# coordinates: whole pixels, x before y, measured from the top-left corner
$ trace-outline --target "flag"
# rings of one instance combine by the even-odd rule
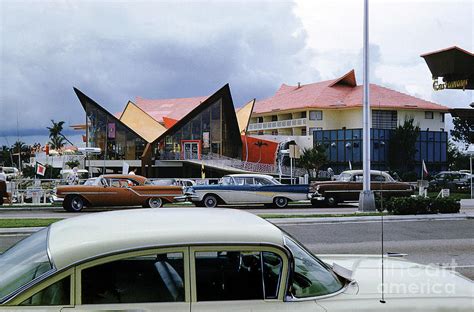
[[[349,170],[352,170],[352,165],[350,159],[349,162]]]
[[[37,162],[36,169],[36,174],[39,175],[43,176],[45,175],[46,167],[41,164]]]
[[[428,171],[425,163],[423,159],[422,161],[422,177],[425,177],[429,175],[429,172]]]
[[[205,179],[205,170],[204,163],[202,160],[201,173],[201,178],[204,179]]]

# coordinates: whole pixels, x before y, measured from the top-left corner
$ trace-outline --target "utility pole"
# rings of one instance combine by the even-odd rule
[[[359,198],[359,212],[375,211],[375,203],[374,194],[371,190],[370,177],[370,124],[371,124],[370,120],[369,77],[369,32],[368,25],[369,15],[368,0],[364,0],[364,25],[363,48],[363,188]]]

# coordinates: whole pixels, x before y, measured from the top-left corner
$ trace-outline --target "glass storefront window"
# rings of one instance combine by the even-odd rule
[[[140,159],[145,147],[146,142],[107,113],[88,103],[86,103],[86,108],[88,141],[87,143],[89,147],[101,147],[102,153],[96,156],[91,156],[91,159],[103,159],[105,154],[106,160],[136,159]]]

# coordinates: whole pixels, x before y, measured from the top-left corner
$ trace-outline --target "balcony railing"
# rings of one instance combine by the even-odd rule
[[[248,131],[267,130],[286,128],[298,127],[302,126],[306,126],[307,122],[307,118],[301,118],[297,119],[294,119],[275,121],[259,123],[253,123],[248,125]]]
[[[185,160],[218,168],[224,169],[228,169],[228,167],[257,173],[270,174],[278,174],[280,170],[277,165],[250,162],[246,162],[239,159],[232,158],[212,153],[202,155],[200,160],[197,154],[192,155],[188,158],[183,159],[181,153],[162,153],[160,156],[160,160]],[[301,168],[295,167],[293,169],[293,174],[295,177],[304,175],[307,171]],[[290,168],[286,166],[281,166],[281,171],[282,175],[290,175]]]

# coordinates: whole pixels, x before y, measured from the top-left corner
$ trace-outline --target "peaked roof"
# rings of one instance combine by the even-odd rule
[[[349,108],[355,108],[362,107],[363,95],[363,86],[356,84],[354,69],[346,74],[336,79],[330,80],[298,86],[290,86],[283,83],[274,96],[266,99],[257,101],[254,107],[253,113],[257,114],[289,110],[309,108],[326,109]],[[374,84],[370,84],[370,97],[371,107],[375,108],[392,109],[412,109],[448,111],[447,107],[387,88]]]
[[[203,102],[196,106],[190,111],[185,115],[178,119],[177,118],[177,122],[172,124],[170,128],[169,128],[156,139],[155,142],[159,140],[167,135],[171,133],[188,122],[199,113],[220,99],[223,99],[223,103],[225,103],[231,107],[233,112],[235,112],[229,86],[229,84],[226,84],[212,95],[206,98]],[[235,113],[231,118],[226,119],[227,123],[228,131],[235,132],[236,137],[240,137],[240,134],[236,132],[238,129],[238,122]],[[170,123],[169,116],[165,116],[165,119],[168,119],[166,123]],[[170,121],[173,122],[173,120]]]
[[[209,97],[207,95],[203,97],[182,98],[170,99],[146,99],[139,97],[136,98],[135,104],[153,118],[157,121],[161,123],[165,123],[163,116],[175,120],[180,120],[190,112],[197,107]]]
[[[237,119],[240,133],[243,133],[247,131],[248,124],[253,110],[254,105],[256,100],[254,99],[253,99],[243,106],[237,109],[236,112]]]
[[[148,142],[152,142],[160,135],[166,130],[166,128],[136,105],[133,102],[129,101],[126,106],[119,119],[125,124],[132,129]]]
[[[86,104],[90,104],[94,106],[111,117],[111,119],[118,123],[122,125],[126,128],[132,133],[138,137],[144,139],[144,138],[133,129],[119,119],[121,117],[113,114],[108,111],[92,99],[86,95],[81,91],[75,87],[73,87],[73,89],[79,99],[79,100],[85,111],[86,111]]]
[[[460,80],[467,80],[466,85],[460,86],[449,86],[448,89],[474,89],[474,54],[456,46],[428,53],[421,55],[424,59],[432,74],[433,78],[443,77],[443,82],[450,82]]]

